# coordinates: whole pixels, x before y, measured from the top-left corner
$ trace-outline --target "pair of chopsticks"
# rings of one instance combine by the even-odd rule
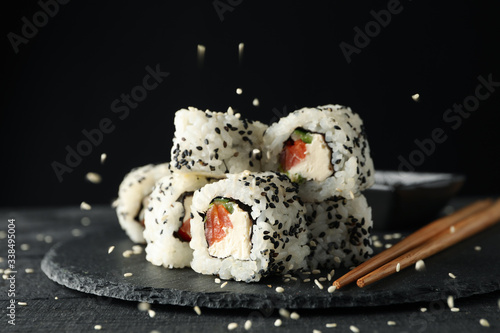
[[[353,269],[332,283],[338,289],[357,280],[357,286],[363,287],[386,277],[435,254],[471,236],[492,226],[500,221],[500,198],[494,202],[490,199],[485,199],[473,203],[459,210],[452,214],[439,219],[423,227],[405,238],[390,248],[380,253]]]

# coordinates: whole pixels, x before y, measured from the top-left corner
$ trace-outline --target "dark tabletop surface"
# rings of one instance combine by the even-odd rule
[[[89,211],[82,211],[77,207],[27,208],[0,209],[0,270],[8,269],[8,233],[15,231],[16,250],[15,267],[15,280],[0,279],[1,324],[0,332],[82,332],[95,331],[95,325],[101,325],[101,330],[111,332],[229,332],[229,323],[237,323],[238,327],[232,332],[245,332],[244,323],[251,320],[252,325],[248,332],[267,331],[290,332],[351,332],[357,328],[362,332],[452,332],[498,331],[500,327],[500,291],[455,300],[455,307],[460,308],[459,312],[450,311],[445,297],[439,301],[363,308],[342,308],[295,310],[301,317],[297,320],[280,317],[278,310],[270,308],[257,310],[241,309],[216,309],[202,308],[199,316],[191,307],[151,304],[154,313],[140,310],[137,302],[125,301],[82,293],[59,285],[47,278],[40,268],[41,259],[55,243],[81,237],[89,233],[97,232],[107,225],[117,222],[113,210],[108,207],[98,206]],[[470,202],[472,198],[453,199],[450,205],[456,208]],[[489,322],[490,328],[480,325],[482,317]],[[282,325],[278,327],[273,325],[278,318],[282,318]],[[11,300],[15,300],[15,310],[8,309]],[[15,229],[9,224],[9,219],[15,219]],[[15,313],[15,326],[10,323]],[[330,323],[336,323],[336,327],[326,327]],[[16,296],[9,295],[13,290]],[[421,308],[428,309],[422,313]]]

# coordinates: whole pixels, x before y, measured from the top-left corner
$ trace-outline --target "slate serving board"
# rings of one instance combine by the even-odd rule
[[[87,293],[126,300],[153,303],[216,308],[287,308],[291,309],[306,308],[354,307],[377,306],[446,299],[449,294],[457,298],[500,290],[500,224],[492,228],[473,237],[426,260],[426,270],[420,273],[410,267],[365,288],[358,288],[355,284],[328,294],[327,289],[331,282],[323,281],[323,291],[313,282],[315,278],[326,277],[327,271],[314,275],[294,274],[299,280],[286,282],[280,277],[265,278],[258,283],[247,284],[242,282],[229,281],[224,288],[214,282],[214,277],[201,275],[189,269],[167,269],[155,266],[146,261],[144,252],[126,258],[121,254],[135,245],[117,228],[110,228],[96,234],[90,234],[82,238],[56,244],[46,254],[41,265],[43,272],[52,280],[69,288]],[[338,270],[332,281],[346,272]],[[116,248],[110,255],[107,250],[112,244]],[[281,285],[285,290],[282,294],[275,291]],[[131,277],[124,277],[124,273],[133,273]],[[481,251],[474,250],[475,246],[481,246]],[[455,280],[449,276],[450,271],[455,275]],[[311,282],[302,282],[309,277]]]

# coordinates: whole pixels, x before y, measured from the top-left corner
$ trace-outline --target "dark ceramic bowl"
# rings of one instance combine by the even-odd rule
[[[414,230],[430,222],[437,217],[439,213],[447,203],[461,188],[465,180],[464,175],[445,173],[429,173],[386,171],[376,171],[375,178],[375,186],[363,192],[372,208],[374,230]]]

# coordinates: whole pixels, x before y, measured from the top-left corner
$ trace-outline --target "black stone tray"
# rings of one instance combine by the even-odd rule
[[[214,276],[200,275],[189,269],[167,269],[155,266],[145,260],[145,252],[124,259],[122,253],[134,245],[121,230],[113,228],[64,243],[58,243],[46,254],[41,264],[43,272],[52,280],[69,288],[87,293],[126,300],[153,303],[216,308],[287,308],[291,309],[306,308],[361,307],[441,300],[452,294],[456,298],[500,290],[500,241],[500,224],[427,259],[425,272],[418,272],[413,268],[406,269],[362,289],[354,285],[330,293],[326,292],[331,283],[323,281],[323,291],[313,282],[315,278],[327,276],[327,271],[314,275],[294,274],[299,280],[286,282],[280,277],[266,278],[257,283],[248,283],[231,281],[222,289],[214,280]],[[346,272],[338,270],[332,281]],[[110,255],[107,250],[112,244],[116,247]],[[281,285],[285,290],[282,294],[275,291]],[[127,272],[134,273],[129,277],[123,277]],[[474,250],[475,246],[482,246],[480,251]],[[453,280],[448,273],[452,273],[457,277]],[[309,277],[312,282],[302,282]]]

